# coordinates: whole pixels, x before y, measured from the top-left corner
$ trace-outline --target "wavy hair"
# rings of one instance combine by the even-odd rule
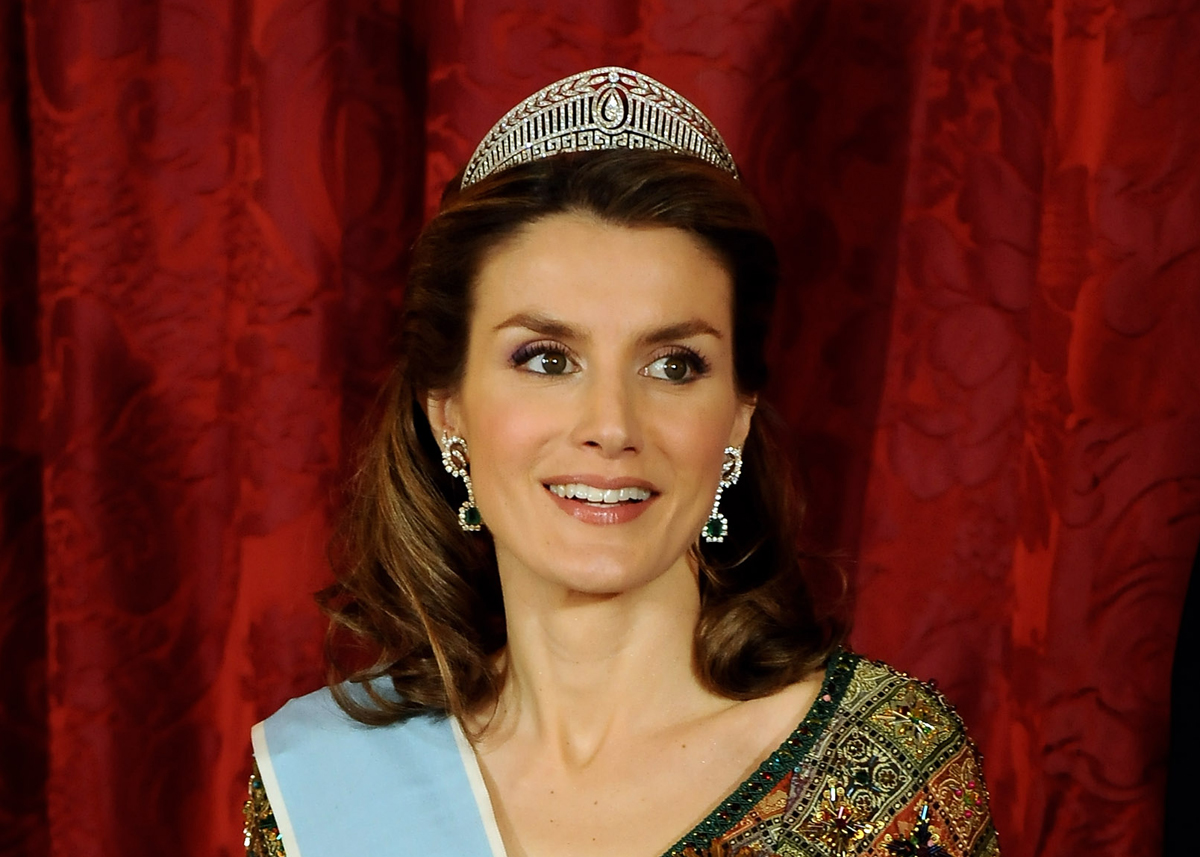
[[[356,720],[377,725],[430,711],[462,715],[494,701],[504,680],[495,657],[506,644],[504,607],[491,537],[461,531],[456,512],[465,492],[445,473],[423,406],[430,394],[454,390],[463,376],[472,307],[472,286],[487,252],[530,223],[558,213],[585,212],[615,225],[673,227],[695,234],[725,262],[733,282],[734,368],[740,395],[757,396],[767,381],[764,347],[776,289],[777,255],[756,203],[738,180],[696,159],[666,152],[622,151],[564,154],[507,169],[461,191],[453,180],[437,213],[416,241],[406,288],[397,363],[381,397],[332,555],[339,580],[317,596],[330,621],[327,649],[330,683],[337,702]],[[837,604],[845,588],[840,569],[824,557],[802,551],[797,540],[804,509],[769,425],[769,409],[759,404],[745,445],[743,478],[723,496],[722,510],[731,522],[726,542],[693,547],[700,572],[701,611],[694,638],[694,669],[705,687],[728,698],[747,699],[771,694],[823,664],[845,635],[846,625]]]

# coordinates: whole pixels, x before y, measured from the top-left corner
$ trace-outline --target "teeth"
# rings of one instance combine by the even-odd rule
[[[569,483],[567,484],[553,484],[548,486],[551,491],[560,497],[578,499],[594,503],[613,504],[630,501],[642,501],[650,498],[652,492],[639,487],[628,487],[617,489],[603,489],[580,483]]]

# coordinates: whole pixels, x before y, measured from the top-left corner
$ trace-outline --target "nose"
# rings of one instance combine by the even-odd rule
[[[581,387],[578,417],[573,435],[577,444],[594,449],[606,457],[614,458],[637,450],[641,444],[641,427],[634,380],[615,372],[593,372]]]

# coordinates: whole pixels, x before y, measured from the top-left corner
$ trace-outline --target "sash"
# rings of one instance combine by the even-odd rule
[[[252,729],[253,748],[266,793],[274,812],[287,857],[345,857],[349,855],[396,857],[504,857],[504,849],[475,754],[454,717],[419,716],[391,726],[371,727],[356,722],[341,711],[326,688],[292,701]]]

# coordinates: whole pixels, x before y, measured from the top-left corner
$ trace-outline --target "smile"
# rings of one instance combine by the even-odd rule
[[[631,486],[616,488],[602,488],[582,483],[566,483],[564,484],[550,484],[546,486],[556,496],[566,499],[582,500],[590,503],[610,505],[627,502],[641,502],[651,498],[651,491],[642,487]]]
[[[553,502],[560,510],[581,523],[603,526],[629,523],[641,517],[661,496],[656,486],[642,480],[628,477],[612,477],[595,474],[563,474],[550,477],[543,484]]]

